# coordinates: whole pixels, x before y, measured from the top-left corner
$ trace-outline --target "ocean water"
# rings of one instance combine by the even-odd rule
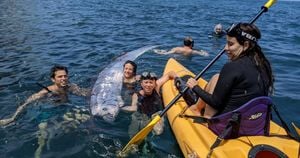
[[[208,1],[204,0],[164,0],[153,0],[149,1],[135,0],[127,1],[121,0],[0,0],[0,119],[10,117],[16,109],[27,97],[41,89],[36,82],[46,85],[52,84],[49,78],[49,69],[55,64],[61,64],[69,67],[70,81],[83,87],[92,88],[99,72],[116,57],[124,52],[131,51],[147,45],[160,45],[159,49],[167,50],[175,46],[182,45],[182,41],[185,36],[192,36],[195,41],[195,48],[209,51],[210,57],[195,56],[187,57],[179,55],[160,55],[150,51],[144,54],[136,60],[138,64],[138,73],[149,70],[161,75],[166,62],[171,57],[175,58],[195,73],[199,73],[223,47],[225,42],[224,38],[216,39],[208,36],[215,24],[222,23],[225,28],[233,23],[249,21],[266,1],[260,0],[245,1],[229,0]],[[130,120],[130,114],[122,112],[113,124],[106,123],[102,119],[92,117],[86,120],[80,119],[76,121],[63,122],[63,115],[73,119],[77,113],[84,117],[89,114],[89,98],[70,96],[70,101],[62,105],[58,105],[48,100],[43,100],[30,104],[13,124],[0,128],[0,157],[8,158],[55,157],[115,157],[115,153],[123,147],[129,140],[127,131]],[[279,1],[269,11],[261,16],[256,23],[262,33],[262,38],[259,42],[265,54],[271,62],[276,79],[273,99],[283,117],[288,123],[294,122],[300,126],[300,94],[299,90],[300,86],[300,32],[300,1]],[[152,137],[153,150],[146,154],[134,154],[130,157],[182,157],[180,150],[169,126],[167,126],[163,135],[156,137]],[[224,55],[205,73],[204,78],[209,79],[214,73],[218,72],[228,58]],[[47,123],[46,128],[41,127]]]

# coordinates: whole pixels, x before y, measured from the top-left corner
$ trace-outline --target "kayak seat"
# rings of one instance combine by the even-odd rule
[[[270,97],[262,96],[263,97],[258,97],[251,100],[237,109],[233,111],[219,115],[218,115],[207,120],[208,124],[208,128],[213,131],[216,135],[220,136],[225,130],[229,130],[225,135],[223,134],[223,138],[235,138],[241,136],[250,136],[265,135],[269,135],[270,122],[271,118],[271,111],[272,101]]]
[[[252,136],[265,135],[269,135],[272,102],[270,97],[262,96],[263,97],[258,97],[251,100],[237,109],[230,112],[226,113],[207,119],[208,127],[213,132],[218,136],[214,143],[211,145],[210,150],[207,157],[210,157],[211,153],[212,153],[214,148],[218,147],[221,142],[225,139],[231,139],[236,138],[240,136]]]

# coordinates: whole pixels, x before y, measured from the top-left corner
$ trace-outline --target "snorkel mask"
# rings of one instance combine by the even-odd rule
[[[260,32],[258,32],[258,37],[255,36],[249,33],[242,30],[241,27],[242,26],[247,26],[247,25],[251,27],[255,25],[253,25],[244,23],[240,23],[236,24],[232,24],[232,26],[228,29],[226,31],[228,36],[232,37],[236,37],[238,41],[238,42],[242,44],[243,43],[247,40],[254,42],[257,42],[260,37]],[[253,30],[255,30],[254,28]]]
[[[155,73],[151,72],[143,72],[141,76],[141,80],[157,80],[157,77]]]

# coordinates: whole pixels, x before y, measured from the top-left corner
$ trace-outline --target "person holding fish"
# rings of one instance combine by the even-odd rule
[[[129,127],[129,131],[128,132],[130,137],[131,137],[142,128],[147,125],[150,120],[151,116],[152,117],[159,112],[162,108],[162,102],[160,93],[160,89],[164,83],[166,83],[168,80],[175,79],[177,76],[175,72],[172,71],[158,79],[155,73],[151,72],[143,72],[140,78],[141,80],[141,87],[142,89],[136,93],[133,93],[131,106],[126,106],[121,109],[125,111],[130,111],[134,112],[132,115],[132,121]],[[154,133],[158,135],[162,133],[163,131],[163,124],[164,126],[163,119],[157,125],[154,129]]]
[[[130,60],[127,60],[123,65],[123,82],[121,91],[121,95],[123,100],[125,104],[123,105],[127,105],[131,103],[131,99],[133,94],[138,91],[140,77],[141,76],[136,74],[137,68],[137,64],[134,62]]]
[[[0,120],[0,125],[6,125],[14,121],[19,114],[24,110],[26,106],[34,101],[35,101],[47,96],[51,99],[56,102],[66,102],[68,99],[68,93],[71,93],[80,96],[90,96],[91,93],[89,89],[84,88],[80,88],[77,84],[69,83],[68,78],[68,71],[67,67],[62,66],[58,65],[55,65],[55,66],[51,68],[51,75],[50,75],[52,83],[54,84],[47,87],[45,87],[39,83],[39,85],[43,87],[43,89],[36,93],[30,96],[22,105],[18,107],[16,111],[11,118],[5,119]]]

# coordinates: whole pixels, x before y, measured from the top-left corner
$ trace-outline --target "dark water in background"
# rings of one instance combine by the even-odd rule
[[[149,1],[133,0],[129,1],[119,0],[30,0],[0,0],[0,118],[6,118],[12,115],[18,106],[30,95],[41,89],[35,82],[39,82],[45,85],[51,84],[49,77],[49,69],[55,64],[62,64],[68,67],[70,72],[70,81],[84,87],[92,87],[99,72],[117,56],[124,52],[133,50],[148,45],[161,45],[160,49],[168,49],[182,44],[183,36],[193,36],[196,48],[207,50],[211,55],[207,57],[196,56],[189,58],[178,55],[160,55],[148,52],[136,60],[139,66],[138,71],[150,70],[162,75],[165,63],[169,57],[174,57],[194,72],[199,73],[224,45],[224,39],[208,38],[207,34],[211,32],[216,23],[221,23],[226,27],[235,22],[248,21],[257,13],[265,1],[261,0],[248,1],[228,0],[211,1],[201,0],[181,0],[165,1],[155,0]],[[127,133],[127,127],[130,121],[130,114],[121,113],[114,124],[109,124],[100,119],[94,118],[66,131],[63,126],[59,126],[64,113],[70,112],[74,113],[74,109],[87,110],[90,100],[71,95],[69,104],[57,106],[46,100],[31,104],[18,119],[14,125],[0,128],[0,157],[33,157],[42,141],[37,138],[41,135],[38,126],[42,122],[48,122],[47,134],[41,154],[42,157],[114,157],[114,153],[125,145],[129,139]],[[300,79],[300,57],[299,53],[300,47],[300,18],[300,1],[279,1],[265,14],[256,23],[261,30],[263,36],[260,43],[266,55],[271,61],[276,77],[274,100],[287,122],[293,121],[300,125],[299,111],[300,101],[299,97]],[[153,143],[156,148],[145,157],[183,157],[168,126],[165,132],[161,137],[154,137]],[[204,76],[207,80],[213,74],[219,71],[220,67],[226,62],[227,57],[223,56]]]

